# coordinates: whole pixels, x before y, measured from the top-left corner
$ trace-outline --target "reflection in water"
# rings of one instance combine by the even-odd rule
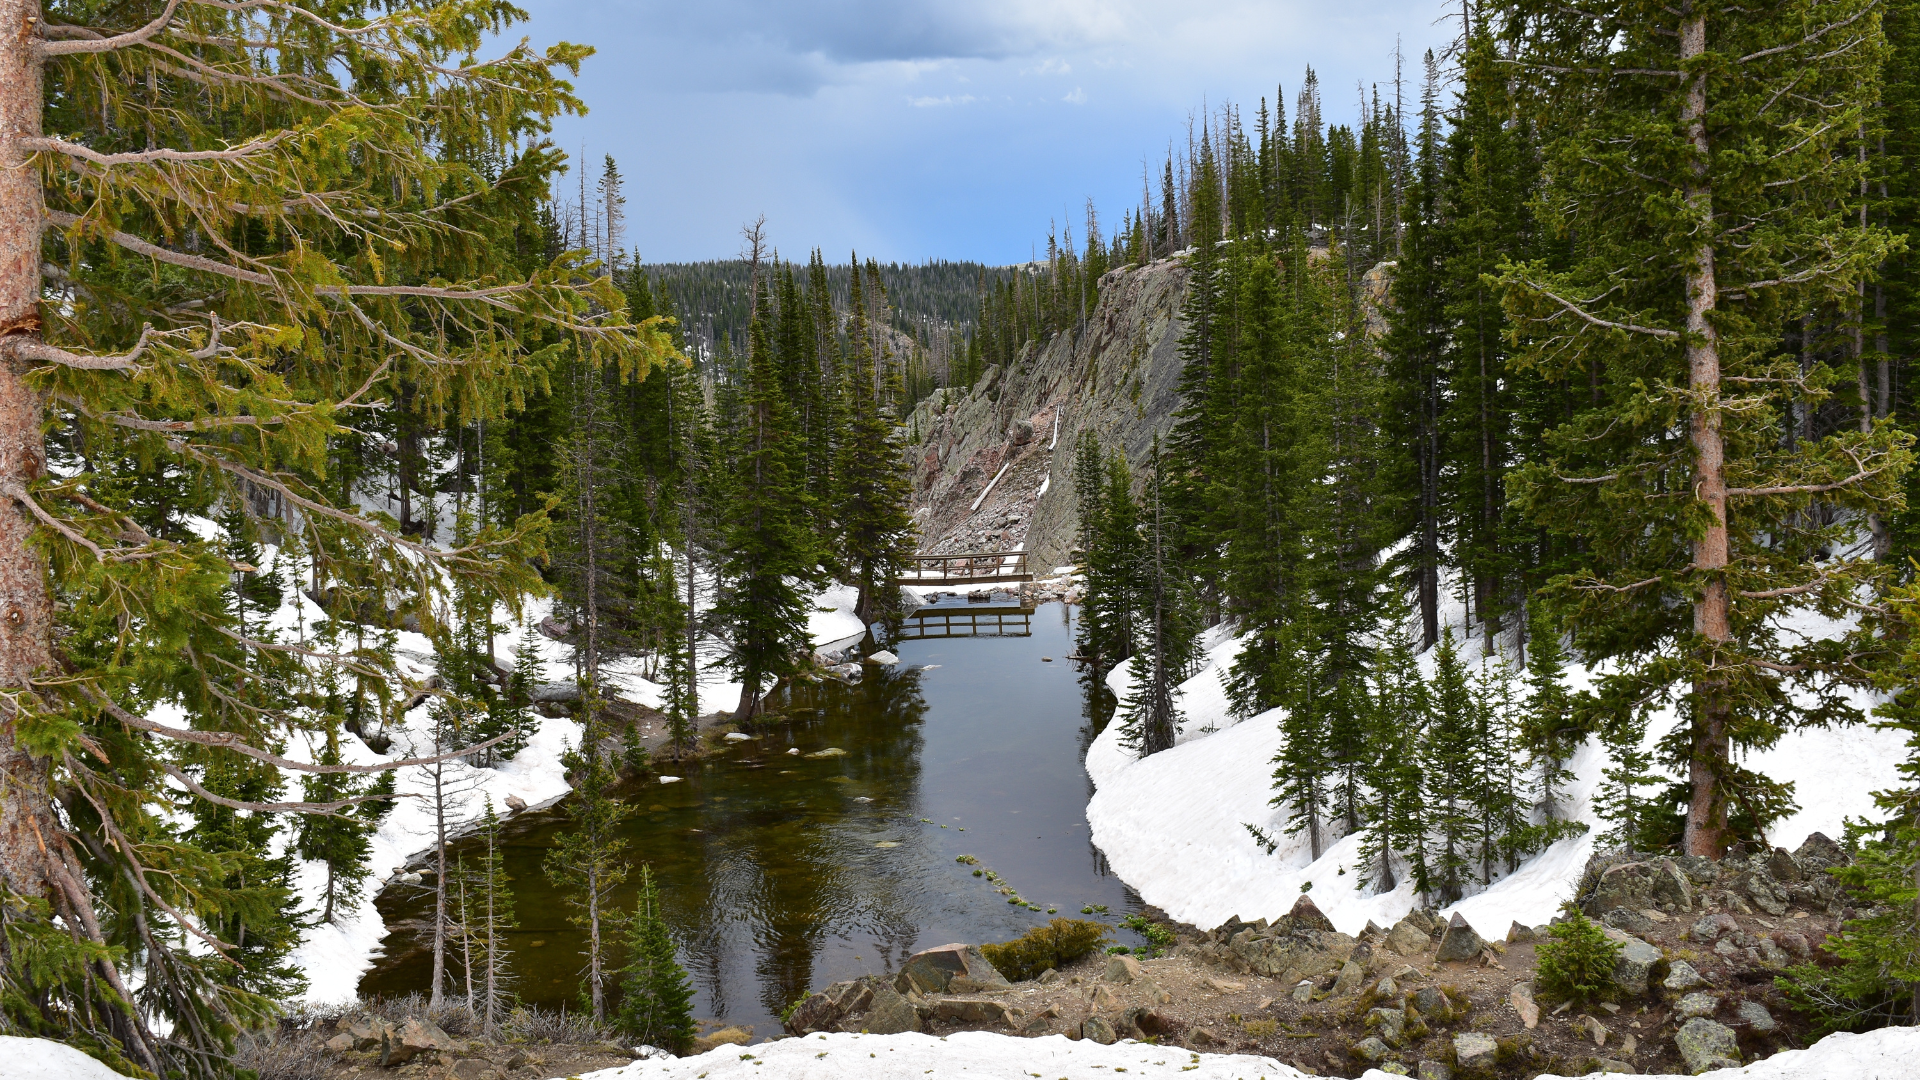
[[[809,989],[866,972],[892,971],[913,951],[949,942],[1007,940],[1049,916],[1010,903],[956,857],[972,853],[1030,900],[1075,916],[1084,904],[1108,905],[1116,916],[1139,906],[1086,838],[1084,750],[1113,712],[1110,693],[1084,685],[1064,659],[1072,650],[1072,610],[1038,611],[1027,637],[895,640],[898,667],[866,666],[862,683],[799,683],[782,700],[787,715],[756,736],[681,770],[685,783],[641,786],[622,795],[638,811],[625,827],[632,861],[651,863],[661,884],[664,909],[698,993],[695,1014],[775,1032],[780,1011]],[[523,925],[510,937],[520,996],[539,1005],[578,1007],[584,934],[565,922],[562,899],[540,868],[564,817],[520,815],[505,851]],[[431,893],[380,899],[390,930],[384,961],[362,981],[362,993],[391,994],[426,988],[427,966],[408,923],[429,913]],[[809,758],[832,747],[845,754]]]

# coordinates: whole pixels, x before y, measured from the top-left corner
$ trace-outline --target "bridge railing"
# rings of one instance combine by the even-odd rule
[[[924,609],[905,619],[898,633],[898,640],[992,636],[1031,636],[1032,607],[1001,608],[984,610],[950,609]]]
[[[902,584],[962,584],[972,582],[1026,581],[1033,579],[1028,567],[1028,554],[1023,551],[1013,552],[986,552],[943,555],[913,555],[911,567],[898,579]]]

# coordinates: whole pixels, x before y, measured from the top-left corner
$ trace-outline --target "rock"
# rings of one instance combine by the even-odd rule
[[[1416,1073],[1418,1080],[1452,1080],[1453,1074],[1451,1067],[1442,1062],[1422,1058],[1417,1064]]]
[[[1376,1008],[1369,1011],[1365,1018],[1365,1027],[1376,1034],[1390,1045],[1397,1048],[1404,1045],[1405,1014],[1402,1010],[1395,1008]]]
[[[1142,976],[1142,970],[1139,961],[1129,955],[1110,955],[1102,977],[1107,982],[1122,984],[1128,984],[1138,981]]]
[[[1723,913],[1715,913],[1699,920],[1688,930],[1688,936],[1691,941],[1702,944],[1710,944],[1727,935],[1740,933],[1738,923],[1730,916]]]
[[[1024,445],[1032,440],[1034,436],[1034,426],[1030,421],[1023,419],[1016,419],[1007,427],[1007,436],[1008,442],[1014,445]]]
[[[847,756],[849,752],[842,748],[836,747],[830,747],[804,755],[807,759],[826,759]]]
[[[1118,999],[1110,988],[1102,983],[1094,986],[1087,996],[1088,1001],[1097,1008],[1111,1006],[1117,1003]]]
[[[1736,1034],[1729,1028],[1712,1020],[1697,1017],[1686,1022],[1675,1036],[1676,1046],[1691,1073],[1696,1075],[1715,1068],[1738,1068],[1741,1063]]]
[[[1476,958],[1487,947],[1485,942],[1457,911],[1450,920],[1435,957],[1437,961],[1443,962],[1469,960]]]
[[[1413,956],[1424,952],[1431,944],[1431,939],[1427,931],[1414,923],[1410,916],[1400,920],[1388,931],[1385,943],[1388,948],[1403,956]]]
[[[1607,1027],[1595,1018],[1591,1016],[1584,1016],[1577,1026],[1592,1038],[1596,1047],[1604,1046],[1611,1033]]]
[[[1757,946],[1763,963],[1770,967],[1783,968],[1791,964],[1791,958],[1783,948],[1769,936],[1761,936],[1758,940]]]
[[[1381,978],[1375,987],[1375,995],[1381,998],[1392,998],[1398,995],[1398,985],[1392,977]]]
[[[1351,1049],[1353,1054],[1370,1063],[1376,1063],[1386,1058],[1391,1052],[1391,1048],[1378,1037],[1369,1036],[1354,1044]]]
[[[1477,1032],[1455,1034],[1453,1038],[1457,1065],[1464,1069],[1491,1069],[1494,1065],[1499,1045],[1493,1037]]]
[[[1636,996],[1648,993],[1649,980],[1654,968],[1663,959],[1660,950],[1640,939],[1611,928],[1603,928],[1603,934],[1623,946],[1616,959],[1613,976],[1616,984],[1625,993]]]
[[[528,805],[525,800],[516,795],[508,794],[505,798],[505,804],[509,811],[513,813],[523,812],[527,809]]]
[[[1053,968],[1049,968],[1040,975],[1037,981],[1043,985],[1050,984],[1055,981],[1060,977],[1058,971]]]
[[[1685,993],[1708,985],[1707,981],[1689,961],[1679,960],[1672,964],[1668,974],[1662,985],[1666,990],[1678,993]]]
[[[1770,1034],[1778,1030],[1779,1025],[1764,1006],[1760,1002],[1749,1000],[1742,1000],[1737,1007],[1737,1015],[1741,1024],[1758,1034]]]
[[[824,990],[805,999],[788,1018],[784,1026],[790,1034],[803,1035],[818,1031],[834,1030],[834,1024],[848,1015],[867,1010],[872,1002],[877,978],[871,976],[855,981],[845,981],[832,984]]]
[[[1335,928],[1329,919],[1323,914],[1306,894],[1302,893],[1295,902],[1287,917],[1293,931],[1314,930],[1333,932]]]
[[[1302,980],[1294,987],[1289,996],[1297,1003],[1305,1004],[1311,1002],[1314,989],[1314,985],[1311,980]]]
[[[1449,1004],[1443,991],[1436,987],[1428,986],[1416,991],[1409,1003],[1424,1016],[1432,1017],[1441,1015],[1449,1011]]]
[[[951,980],[961,976],[971,981],[971,989],[1006,989],[1012,986],[986,959],[976,946],[960,943],[954,943],[916,953],[904,963],[894,981],[894,988],[903,994],[911,990],[928,995],[951,992]]]
[[[1799,863],[1789,851],[1782,847],[1775,847],[1768,857],[1766,864],[1767,872],[1779,883],[1795,883],[1804,880],[1802,868]]]
[[[932,1004],[932,1013],[935,1018],[963,1024],[982,1025],[995,1025],[1010,1022],[1007,1007],[999,1002],[968,999],[941,999]]]
[[[1687,875],[1669,858],[1662,857],[1642,861],[1617,863],[1603,871],[1590,899],[1581,906],[1594,916],[1623,906],[1635,910],[1646,908],[1674,909],[1691,912],[1693,908],[1693,892]]]
[[[1535,939],[1534,931],[1529,927],[1519,923],[1517,921],[1512,922],[1506,936],[1506,941],[1510,944],[1527,942]]]
[[[1851,861],[1844,848],[1819,831],[1809,835],[1794,855],[1802,868],[1810,876],[1825,876],[1823,872],[1830,868],[1848,865]]]
[[[466,1058],[454,1062],[444,1074],[438,1074],[446,1080],[495,1080],[502,1076],[501,1070],[490,1062],[477,1058]]]
[[[1036,1015],[1019,1026],[1017,1030],[1020,1035],[1027,1037],[1037,1037],[1044,1036],[1050,1033],[1051,1029],[1049,1018],[1043,1015]]]
[[[1103,1017],[1095,1015],[1083,1022],[1081,1029],[1082,1038],[1103,1045],[1110,1045],[1116,1041],[1118,1036],[1111,1023]]]
[[[874,990],[872,1002],[862,1026],[863,1031],[873,1034],[893,1034],[920,1030],[920,1019],[917,1011],[907,999],[890,987],[883,985]]]
[[[1810,959],[1810,947],[1806,937],[1796,931],[1783,931],[1773,935],[1773,939],[1789,954],[1798,959],[1803,960]]]
[[[337,1053],[344,1053],[354,1050],[354,1037],[343,1032],[329,1039],[323,1044],[327,1050]]]
[[[1770,874],[1761,870],[1751,870],[1742,875],[1741,880],[1744,892],[1756,907],[1776,917],[1784,915],[1787,909],[1788,898]]]
[[[1536,1028],[1539,1018],[1539,1007],[1533,999],[1531,987],[1529,983],[1517,983],[1509,991],[1509,1002],[1521,1019],[1525,1028],[1530,1030]]]
[[[1606,1058],[1594,1058],[1596,1072],[1603,1074],[1619,1074],[1632,1075],[1637,1074],[1638,1070],[1628,1062]]]
[[[1719,995],[1702,992],[1695,992],[1684,995],[1676,1005],[1676,1015],[1687,1018],[1706,1017],[1712,1016],[1717,1010],[1720,1002]]]
[[[390,1033],[390,1025],[383,1019],[361,1015],[349,1018],[341,1026],[342,1033],[352,1038],[351,1049],[358,1051],[378,1050],[386,1042]]]
[[[1246,988],[1246,983],[1208,978],[1204,978],[1199,982],[1203,988],[1215,993],[1223,994],[1243,992]]]
[[[1359,989],[1365,978],[1365,971],[1361,966],[1349,960],[1341,968],[1331,991],[1336,997],[1355,992]]]
[[[1173,998],[1170,993],[1153,981],[1143,980],[1139,985],[1139,992],[1144,999],[1150,1002],[1158,1004],[1164,1004],[1172,1002]]]
[[[1609,910],[1602,917],[1602,922],[1606,925],[1630,934],[1643,934],[1652,931],[1654,922],[1638,910],[1622,907]]]
[[[417,1019],[408,1019],[389,1031],[382,1048],[381,1063],[382,1067],[391,1067],[413,1060],[423,1054],[451,1051],[454,1047],[453,1040],[434,1023]]]
[[[894,665],[899,663],[899,657],[891,651],[881,650],[866,657],[866,662],[881,665]]]

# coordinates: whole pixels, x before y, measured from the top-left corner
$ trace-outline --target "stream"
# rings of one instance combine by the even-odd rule
[[[752,1027],[757,1037],[778,1033],[780,1011],[810,989],[870,972],[888,972],[917,950],[952,942],[1005,941],[1057,915],[1079,918],[1083,907],[1105,906],[1109,922],[1140,908],[1138,897],[1112,874],[1090,839],[1084,811],[1092,790],[1082,760],[1100,725],[1072,663],[1072,606],[1040,605],[1028,620],[952,598],[918,611],[892,647],[902,660],[894,667],[867,665],[860,683],[799,683],[784,698],[785,713],[755,738],[680,768],[682,783],[650,784],[624,793],[637,812],[624,826],[630,859],[651,864],[660,884],[665,913],[696,991],[695,1017]],[[504,852],[521,925],[508,938],[519,997],[545,1007],[580,1007],[585,933],[567,921],[568,906],[540,865],[566,818],[553,813],[517,817]],[[367,996],[427,990],[430,960],[406,926],[431,913],[431,890],[423,898],[379,903],[391,931],[360,989]],[[1039,910],[1015,905],[978,869],[991,870]],[[636,872],[615,902],[631,909]],[[1137,945],[1134,935],[1118,930],[1116,940]],[[845,754],[808,757],[836,747]]]

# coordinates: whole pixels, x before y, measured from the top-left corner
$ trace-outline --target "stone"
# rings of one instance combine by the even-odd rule
[[[1391,1075],[1400,1076],[1411,1076],[1411,1072],[1403,1062],[1388,1060],[1380,1063],[1377,1067],[1380,1072]]]
[[[500,1070],[490,1062],[477,1058],[465,1058],[454,1062],[442,1076],[447,1080],[496,1080],[503,1075]]]
[[[862,1031],[873,1034],[893,1034],[920,1030],[920,1019],[917,1011],[907,999],[891,987],[883,985],[874,990],[872,1001],[862,1025]]]
[[[1486,947],[1484,940],[1475,932],[1462,915],[1456,912],[1450,920],[1436,954],[1436,960],[1441,962],[1470,960],[1476,958]]]
[[[1821,832],[1813,832],[1793,854],[1801,866],[1810,876],[1825,876],[1823,872],[1829,868],[1848,865],[1851,861],[1844,848]]]
[[[1388,931],[1385,942],[1386,946],[1402,956],[1413,956],[1422,953],[1432,944],[1428,932],[1414,924],[1410,917],[1401,919]]]
[[[1804,880],[1802,868],[1791,852],[1783,847],[1777,847],[1767,856],[1766,867],[1767,871],[1778,883],[1795,883]]]
[[[1050,984],[1055,981],[1060,977],[1056,969],[1050,968],[1041,974],[1037,981],[1043,985]]]
[[[518,813],[526,810],[528,805],[524,799],[514,794],[508,794],[505,798],[505,804],[510,813]]]
[[[1659,949],[1642,940],[1609,927],[1603,929],[1603,933],[1622,947],[1616,959],[1613,975],[1616,985],[1625,993],[1636,996],[1647,994],[1649,987],[1649,980],[1655,965],[1661,962],[1662,955]]]
[[[337,1053],[344,1053],[354,1050],[354,1037],[343,1032],[329,1039],[323,1044],[327,1050]]]
[[[969,979],[976,987],[1006,989],[1012,986],[986,959],[976,946],[956,943],[922,951],[909,957],[894,980],[894,988],[903,994],[911,989],[923,994],[949,993],[951,980],[958,975]]]
[[[1051,1030],[1049,1018],[1043,1015],[1036,1015],[1019,1026],[1017,1030],[1020,1035],[1028,1037],[1037,1037],[1049,1034]]]
[[[1519,923],[1517,921],[1512,922],[1506,936],[1506,941],[1510,944],[1524,943],[1535,939],[1534,931],[1529,927]]]
[[[1777,917],[1786,914],[1788,898],[1770,874],[1764,871],[1748,871],[1743,877],[1744,892],[1757,908]]]
[[[1749,1000],[1741,1000],[1736,1011],[1740,1023],[1753,1032],[1760,1034],[1770,1034],[1778,1030],[1779,1026],[1768,1010],[1760,1002]]]
[[[1088,1001],[1097,1008],[1111,1006],[1117,1003],[1118,999],[1107,985],[1095,985],[1087,995]]]
[[[1452,1080],[1453,1074],[1451,1067],[1442,1062],[1425,1059],[1421,1059],[1416,1066],[1416,1075],[1419,1080]]]
[[[1141,995],[1147,1001],[1158,1004],[1164,1004],[1172,1002],[1172,994],[1151,980],[1144,980],[1137,986]]]
[[[1325,932],[1333,932],[1335,928],[1329,919],[1323,914],[1306,894],[1302,893],[1295,902],[1287,917],[1294,932],[1306,930],[1317,930]]]
[[[1692,964],[1685,960],[1679,960],[1672,964],[1667,976],[1661,984],[1666,990],[1677,993],[1686,993],[1708,985],[1707,981]]]
[[[1596,1047],[1604,1046],[1611,1033],[1609,1029],[1596,1018],[1589,1016],[1583,1016],[1578,1026],[1592,1038]]]
[[[1533,998],[1530,983],[1516,983],[1509,991],[1509,1002],[1521,1019],[1525,1028],[1531,1030],[1537,1026],[1539,1018],[1539,1007]]]
[[[1370,918],[1360,936],[1364,938],[1380,939],[1385,937],[1386,929],[1381,927]]]
[[[1676,1015],[1687,1018],[1710,1017],[1717,1011],[1720,1001],[1719,995],[1702,992],[1694,992],[1683,996],[1676,1005]]]
[[[1730,916],[1723,913],[1716,913],[1704,917],[1696,922],[1688,932],[1689,939],[1699,944],[1710,944],[1725,936],[1740,933],[1738,923]]]
[[[1810,946],[1805,936],[1796,931],[1783,931],[1772,935],[1773,939],[1789,954],[1798,959],[1803,960],[1810,959]]]
[[[1113,1026],[1106,1018],[1097,1015],[1088,1018],[1081,1026],[1081,1035],[1083,1039],[1103,1045],[1112,1045],[1119,1037]]]
[[[970,999],[939,999],[932,1004],[932,1014],[934,1018],[961,1024],[978,1025],[996,1025],[1010,1022],[1007,1007],[999,1002]]]
[[[1593,1061],[1596,1067],[1594,1072],[1605,1074],[1617,1074],[1634,1075],[1638,1073],[1637,1069],[1628,1062],[1606,1058],[1597,1058]]]
[[[1368,1012],[1365,1019],[1366,1028],[1376,1034],[1391,1046],[1398,1048],[1404,1044],[1405,1015],[1402,1010],[1395,1008],[1375,1008]]]
[[[1620,907],[1635,909],[1651,908],[1671,908],[1689,912],[1693,910],[1693,891],[1687,875],[1670,859],[1662,857],[1643,861],[1617,863],[1602,872],[1591,898],[1582,906],[1595,915]]]
[[[1129,984],[1142,979],[1142,969],[1138,960],[1131,956],[1117,954],[1109,956],[1102,978],[1108,982],[1120,984]]]
[[[383,1067],[392,1067],[415,1059],[423,1054],[450,1051],[455,1047],[451,1037],[432,1022],[409,1018],[390,1031],[382,1046],[381,1063]]]
[[[1365,971],[1361,966],[1349,960],[1341,968],[1336,979],[1332,992],[1336,997],[1356,992],[1365,980]]]
[[[1737,1037],[1731,1029],[1712,1020],[1697,1017],[1686,1022],[1675,1036],[1676,1046],[1688,1069],[1695,1075],[1717,1068],[1738,1068],[1741,1063]]]
[[[1314,985],[1311,980],[1302,980],[1294,987],[1289,996],[1297,1003],[1305,1004],[1311,1002],[1314,989]]]
[[[1398,985],[1392,977],[1381,978],[1375,987],[1375,995],[1381,998],[1392,998],[1398,994]]]
[[[1651,931],[1654,925],[1653,921],[1640,911],[1636,909],[1621,907],[1609,910],[1602,917],[1601,921],[1606,925],[1630,934],[1644,934]]]
[[[1222,1041],[1220,1037],[1207,1028],[1203,1027],[1195,1027],[1188,1032],[1187,1039],[1189,1045],[1199,1047],[1220,1045]]]
[[[1218,994],[1238,993],[1244,991],[1246,987],[1246,983],[1217,979],[1209,977],[1200,980],[1200,985],[1205,989]]]
[[[1411,1004],[1422,1016],[1431,1017],[1438,1016],[1449,1011],[1449,1006],[1445,993],[1438,988],[1430,986],[1421,988],[1413,996]]]
[[[374,1017],[361,1015],[347,1019],[342,1026],[342,1033],[351,1037],[351,1049],[358,1051],[378,1050],[387,1039],[391,1026],[384,1020]]]
[[[1791,958],[1783,948],[1768,935],[1763,935],[1758,940],[1757,946],[1764,964],[1771,967],[1783,968],[1791,964]]]
[[[891,651],[885,650],[880,650],[866,657],[866,662],[881,665],[894,665],[899,663],[899,657]]]
[[[1377,1063],[1386,1058],[1391,1052],[1391,1048],[1378,1037],[1369,1036],[1354,1044],[1351,1049],[1354,1055],[1370,1063]]]
[[[1491,1036],[1476,1032],[1455,1034],[1453,1040],[1457,1065],[1464,1069],[1490,1069],[1494,1066],[1498,1048],[1496,1040]]]
[[[1009,442],[1014,445],[1024,445],[1032,440],[1035,434],[1034,426],[1030,421],[1023,419],[1016,419],[1009,426],[1007,430],[1007,437]]]
[[[1422,932],[1431,936],[1437,931],[1442,930],[1446,924],[1430,909],[1417,908],[1412,910],[1403,918]]]

